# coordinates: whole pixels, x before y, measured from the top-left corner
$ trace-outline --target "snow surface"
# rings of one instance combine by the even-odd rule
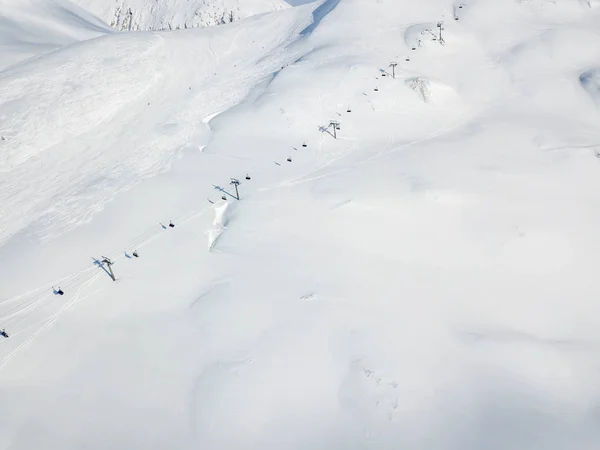
[[[109,27],[99,19],[66,0],[0,0],[0,70],[10,65],[31,57],[83,40],[96,37],[109,31]]]
[[[71,0],[96,15],[116,29],[123,31],[140,30],[151,31],[212,26],[228,23],[261,13],[279,10],[287,8],[289,4],[283,0],[113,0]]]
[[[236,449],[597,450],[600,446],[600,289],[596,280],[600,209],[599,2],[562,0],[496,1],[325,0],[254,17],[218,27],[168,32],[112,32],[90,15],[62,1],[0,2],[12,9],[0,9],[0,139],[0,324],[11,336],[0,341],[0,449]],[[239,178],[241,200],[237,202],[230,177]],[[112,258],[116,281],[112,282],[104,257]],[[338,139],[332,138],[331,120],[339,121]],[[443,46],[437,37],[437,21],[443,21]],[[393,80],[390,62],[399,62]]]

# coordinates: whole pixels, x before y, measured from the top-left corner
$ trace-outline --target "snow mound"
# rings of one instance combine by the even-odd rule
[[[229,23],[261,13],[284,9],[290,5],[282,0],[141,0],[118,0],[111,2],[96,0],[72,0],[77,4],[95,14],[115,29],[122,31],[170,30],[211,26]]]
[[[600,107],[600,69],[591,69],[582,73],[579,78],[581,85],[584,89],[590,96],[592,100],[596,105],[596,106]]]
[[[215,218],[213,222],[213,229],[207,231],[208,243],[208,249],[212,250],[216,244],[219,238],[225,230],[227,226],[229,219],[229,208],[230,202],[224,201],[223,203],[215,207]]]
[[[416,93],[423,102],[428,103],[445,103],[449,101],[453,101],[458,99],[458,96],[452,88],[442,83],[421,77],[413,77],[405,80],[405,84]]]

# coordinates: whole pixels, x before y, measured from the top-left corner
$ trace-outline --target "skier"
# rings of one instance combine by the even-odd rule
[[[4,337],[4,338],[8,338],[9,336],[4,329],[0,332],[0,335]]]

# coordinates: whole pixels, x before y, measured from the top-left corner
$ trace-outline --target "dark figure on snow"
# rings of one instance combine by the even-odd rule
[[[170,227],[172,228],[176,226],[171,222],[173,221],[170,221],[169,226]]]
[[[0,335],[4,337],[4,338],[8,338],[9,336],[4,329],[0,332]]]
[[[137,258],[138,256],[139,258],[139,253],[138,255],[137,251],[134,250],[132,254],[133,254],[133,256]]]

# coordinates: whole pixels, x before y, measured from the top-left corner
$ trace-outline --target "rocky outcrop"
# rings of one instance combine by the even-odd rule
[[[119,31],[148,31],[171,30],[219,25],[236,21],[257,14],[283,9],[290,6],[283,0],[71,0],[100,18],[112,27]]]

